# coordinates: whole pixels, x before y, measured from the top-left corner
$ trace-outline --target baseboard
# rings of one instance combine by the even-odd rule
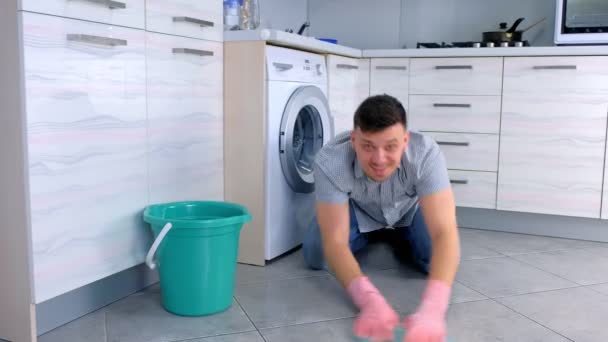
[[[94,311],[158,282],[158,276],[156,271],[151,271],[144,263],[131,268],[49,300],[36,305],[37,334],[41,335],[60,326]]]
[[[461,227],[500,231],[536,235],[594,241],[608,242],[608,220],[572,217],[568,216],[547,215],[530,213],[459,207],[457,209],[458,225]]]

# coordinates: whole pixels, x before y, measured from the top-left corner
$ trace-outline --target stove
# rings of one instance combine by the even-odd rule
[[[417,49],[424,48],[477,48],[500,47],[526,47],[530,46],[529,42],[527,41],[509,42],[498,43],[486,42],[477,42],[473,41],[463,42],[457,42],[447,43],[443,42],[439,43],[431,42],[418,42],[416,47]]]

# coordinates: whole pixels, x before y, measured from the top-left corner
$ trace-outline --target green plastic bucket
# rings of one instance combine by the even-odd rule
[[[167,311],[180,315],[189,316],[207,315],[223,311],[232,306],[240,231],[244,223],[252,220],[247,208],[237,204],[226,202],[202,201],[185,201],[151,205],[145,208],[143,216],[145,222],[149,223],[154,234],[155,239],[146,258],[147,265],[153,270],[158,263],[162,300],[162,304]],[[156,254],[157,261],[153,260]]]

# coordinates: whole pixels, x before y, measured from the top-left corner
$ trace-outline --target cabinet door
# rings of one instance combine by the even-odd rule
[[[105,1],[93,0],[21,0],[21,9],[27,11],[92,21],[103,23],[144,29],[145,11],[145,0],[109,0]]]
[[[328,59],[329,102],[331,111],[334,121],[335,133],[337,134],[344,131],[353,129],[353,119],[355,111],[362,101],[366,99],[369,95],[369,59],[359,59],[330,55]]]
[[[397,98],[402,104],[406,110],[408,109],[409,75],[409,58],[372,58],[370,64],[371,64],[370,79],[370,95],[387,94]]]
[[[151,31],[165,33],[209,40],[219,41],[223,41],[223,9],[221,1],[198,0],[147,0],[146,5],[146,30]]]
[[[150,235],[141,218],[142,210],[147,203],[145,67],[145,31],[31,13],[23,13],[24,57],[29,174],[35,302],[38,303],[141,263],[144,259]]]
[[[503,100],[503,109],[501,126],[497,209],[540,213],[598,218],[600,213],[608,99],[602,96],[574,95],[565,95],[558,97],[552,95],[532,94],[527,96],[519,95],[504,95]]]
[[[150,192],[150,199],[152,203],[189,200],[223,200],[223,105],[222,69],[223,51],[221,43],[147,32],[147,89],[148,97]]]
[[[448,169],[470,170],[479,171],[497,171],[498,163],[499,135],[493,134],[473,134],[425,132],[424,134],[433,138],[439,146],[445,156]]]

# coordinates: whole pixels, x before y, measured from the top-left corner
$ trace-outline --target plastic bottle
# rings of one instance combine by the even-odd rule
[[[241,16],[241,0],[223,0],[224,10],[224,31],[233,30],[237,30],[240,28],[241,24],[240,20]]]
[[[260,24],[259,1],[257,0],[243,0],[241,12],[241,29],[246,30],[253,30],[258,28]]]

